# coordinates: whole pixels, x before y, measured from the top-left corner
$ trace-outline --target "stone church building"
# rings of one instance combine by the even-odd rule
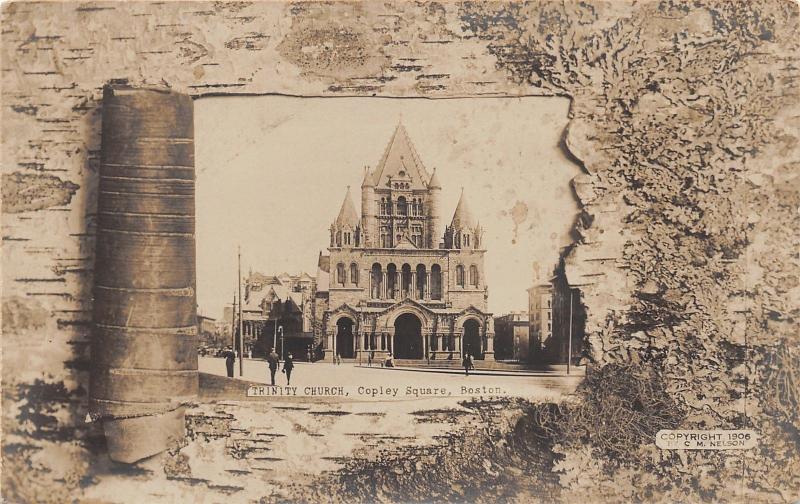
[[[327,255],[320,255],[314,313],[316,339],[328,361],[338,354],[343,358],[366,358],[366,352],[374,352],[376,359],[392,353],[396,359],[459,359],[466,353],[477,359],[494,360],[493,319],[487,308],[488,291],[484,274],[483,228],[472,214],[463,191],[449,226],[442,225],[440,202],[441,187],[435,171],[427,172],[401,123],[396,129],[375,170],[367,168],[361,185],[360,216],[353,201],[349,186],[338,215],[330,228],[330,244]]]

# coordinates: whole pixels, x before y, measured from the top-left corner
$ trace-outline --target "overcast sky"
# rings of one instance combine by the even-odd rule
[[[220,317],[224,304],[230,304],[236,288],[236,247],[242,246],[242,270],[245,275],[250,268],[268,274],[307,272],[315,277],[318,254],[329,245],[329,226],[337,215],[349,184],[355,205],[360,211],[360,186],[365,165],[375,168],[400,118],[429,173],[435,166],[442,188],[442,224],[450,223],[462,186],[473,213],[485,229],[485,273],[489,288],[489,309],[496,314],[527,309],[527,289],[533,283],[533,262],[539,262],[545,271],[556,264],[559,248],[569,244],[569,232],[578,209],[568,182],[580,171],[557,146],[567,122],[568,100],[563,98],[407,99],[359,98],[224,97],[199,99],[195,103],[195,126],[197,181],[197,290],[200,313]]]

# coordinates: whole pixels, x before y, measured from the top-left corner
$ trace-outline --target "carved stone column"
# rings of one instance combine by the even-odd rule
[[[325,335],[326,339],[326,345],[324,351],[324,362],[333,362],[336,354],[335,351],[335,335],[332,331],[327,331]]]
[[[424,299],[428,302],[431,298],[430,286],[431,276],[430,272],[426,272],[425,277],[424,294]]]
[[[486,333],[486,350],[484,353],[484,360],[491,361],[495,361],[494,354],[494,333]]]

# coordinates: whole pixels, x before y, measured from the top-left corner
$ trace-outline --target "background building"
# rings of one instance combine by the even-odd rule
[[[382,356],[392,352],[397,359],[459,359],[466,352],[480,359],[494,359],[493,320],[486,307],[488,294],[483,266],[482,227],[473,216],[463,191],[449,226],[442,227],[439,200],[441,187],[435,171],[429,174],[416,152],[403,126],[399,124],[375,170],[366,169],[361,188],[361,216],[356,210],[349,187],[338,215],[331,226],[328,255],[320,255],[314,311],[317,343],[328,360],[338,354],[345,358],[354,358],[367,350]]]
[[[504,315],[495,317],[494,321],[495,331],[495,358],[498,360],[510,360],[522,362],[526,362],[530,359],[529,342],[530,325],[528,312],[521,311],[519,312],[514,312]]]
[[[529,348],[530,361],[542,364],[566,364],[570,351],[570,336],[572,341],[571,355],[573,363],[577,363],[582,353],[585,328],[585,312],[581,300],[581,292],[579,288],[570,286],[567,281],[562,261],[547,281],[541,281],[528,289],[529,297],[530,344]]]
[[[212,349],[221,348],[230,342],[225,340],[225,336],[221,331],[221,324],[216,320],[210,317],[197,313],[198,341],[199,347],[204,347]]]
[[[528,289],[529,299],[529,328],[530,340],[529,345],[530,361],[540,363],[546,361],[545,354],[545,342],[550,342],[552,335],[552,317],[553,285],[549,282],[536,284]]]
[[[254,357],[265,357],[270,348],[274,348],[282,356],[289,352],[293,352],[295,359],[302,360],[306,358],[307,349],[313,344],[313,307],[316,290],[316,279],[308,274],[290,275],[285,273],[275,276],[250,271],[244,282],[244,302],[242,308],[242,321],[244,348],[246,354],[250,351]]]

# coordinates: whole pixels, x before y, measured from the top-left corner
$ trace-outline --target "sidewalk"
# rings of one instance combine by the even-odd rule
[[[469,375],[502,376],[555,377],[581,377],[585,376],[585,367],[573,367],[569,375],[566,373],[566,369],[549,371],[543,370],[517,371],[491,370],[476,369],[470,370]],[[411,372],[432,373],[446,374],[465,375],[464,369],[450,368],[428,368],[397,366],[391,368],[383,367],[379,365],[368,366],[364,364],[354,364],[354,367],[370,369],[409,371]]]

